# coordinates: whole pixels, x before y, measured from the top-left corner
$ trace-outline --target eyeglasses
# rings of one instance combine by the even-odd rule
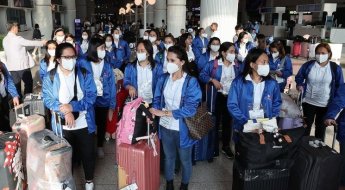
[[[71,59],[76,59],[78,57],[76,56],[61,56],[62,59],[70,60]]]

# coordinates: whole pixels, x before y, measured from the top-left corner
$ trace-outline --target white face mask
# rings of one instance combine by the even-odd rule
[[[172,44],[164,44],[166,50],[167,50],[174,45]]]
[[[146,60],[146,53],[137,53],[137,58],[139,62]]]
[[[167,65],[167,72],[170,74],[172,74],[178,71],[179,69],[178,65],[174,64],[175,63],[168,62]]]
[[[220,47],[220,45],[211,45],[211,50],[214,52],[218,52],[218,51]]]
[[[97,52],[98,58],[103,59],[104,59],[105,55],[106,55],[106,51],[104,50],[97,50]]]
[[[56,36],[56,41],[59,43],[63,42],[65,38],[65,36]]]
[[[153,43],[157,40],[157,37],[153,37],[149,36],[149,40],[152,44]]]
[[[143,36],[143,40],[148,40],[149,38],[149,36]]]
[[[76,59],[66,59],[62,58],[61,60],[62,64],[61,62],[63,68],[67,70],[72,71],[74,68],[76,63]]]
[[[327,61],[328,59],[328,54],[316,54],[315,58],[316,56],[316,61],[320,64]]]
[[[204,32],[201,36],[205,38],[207,38],[207,34],[205,33]]]
[[[112,46],[112,42],[105,42],[106,47],[109,48]]]
[[[267,76],[269,73],[270,69],[268,64],[264,65],[258,65],[258,70],[257,71],[258,75],[263,76]]]
[[[88,38],[88,35],[82,35],[82,39],[85,40],[89,39]]]
[[[227,60],[232,63],[234,62],[236,55],[236,54],[227,53],[226,60]]]
[[[119,34],[115,34],[113,35],[114,39],[118,40],[120,37],[120,35]]]
[[[277,53],[271,53],[273,59],[275,59],[279,56],[279,52],[275,52]]]
[[[244,44],[248,43],[249,40],[247,39],[243,39],[243,43],[246,43]]]
[[[48,49],[48,54],[53,57],[55,56],[55,49]]]

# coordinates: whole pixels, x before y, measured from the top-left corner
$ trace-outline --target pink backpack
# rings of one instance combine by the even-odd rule
[[[117,134],[117,144],[125,143],[126,144],[132,144],[132,140],[135,127],[136,112],[143,100],[141,97],[138,97],[138,98],[128,103],[124,106],[122,117],[120,121],[119,120],[119,125],[117,129],[116,136]]]

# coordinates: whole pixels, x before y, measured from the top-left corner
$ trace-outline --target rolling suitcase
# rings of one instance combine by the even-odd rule
[[[291,190],[337,190],[339,185],[341,174],[341,170],[343,162],[343,157],[333,149],[328,146],[320,140],[313,137],[304,137],[302,140],[295,162],[295,163],[291,169],[289,188]]]
[[[49,190],[53,189],[60,190],[75,190],[76,188],[73,177],[72,172],[72,148],[68,142],[60,136],[61,137],[56,136],[52,131],[47,130],[43,130],[32,134],[28,139],[27,152],[31,152],[27,156],[27,164],[28,186],[30,190]],[[60,116],[54,121],[58,121],[55,124],[60,132],[62,131],[61,120]]]
[[[21,168],[21,164],[20,149],[19,136],[15,133],[6,133],[0,135],[0,189],[5,190],[5,189],[12,190],[18,189],[21,185],[21,183],[24,177]]]
[[[30,113],[30,115],[37,114],[44,116],[46,115],[46,110],[44,104],[43,99],[40,93],[36,94],[29,94],[25,96],[24,101],[24,105],[29,105]]]
[[[292,56],[295,57],[299,57],[301,54],[301,50],[302,46],[301,48],[301,42],[293,42],[293,47]]]
[[[117,145],[117,152],[118,174],[118,188],[121,189],[130,186],[137,186],[141,190],[158,190],[160,186],[160,146],[159,141],[157,136],[151,136],[146,137],[148,141],[141,140],[137,143],[133,145],[129,144],[122,143]],[[148,126],[148,132],[149,130],[149,124]]]

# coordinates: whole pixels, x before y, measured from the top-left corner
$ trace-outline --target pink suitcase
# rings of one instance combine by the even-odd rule
[[[117,152],[118,176],[118,185],[119,189],[125,188],[130,185],[134,185],[138,187],[139,190],[158,190],[160,185],[160,146],[158,137],[150,135],[153,137],[148,140],[142,140],[137,143],[133,145],[122,143],[116,145]]]

